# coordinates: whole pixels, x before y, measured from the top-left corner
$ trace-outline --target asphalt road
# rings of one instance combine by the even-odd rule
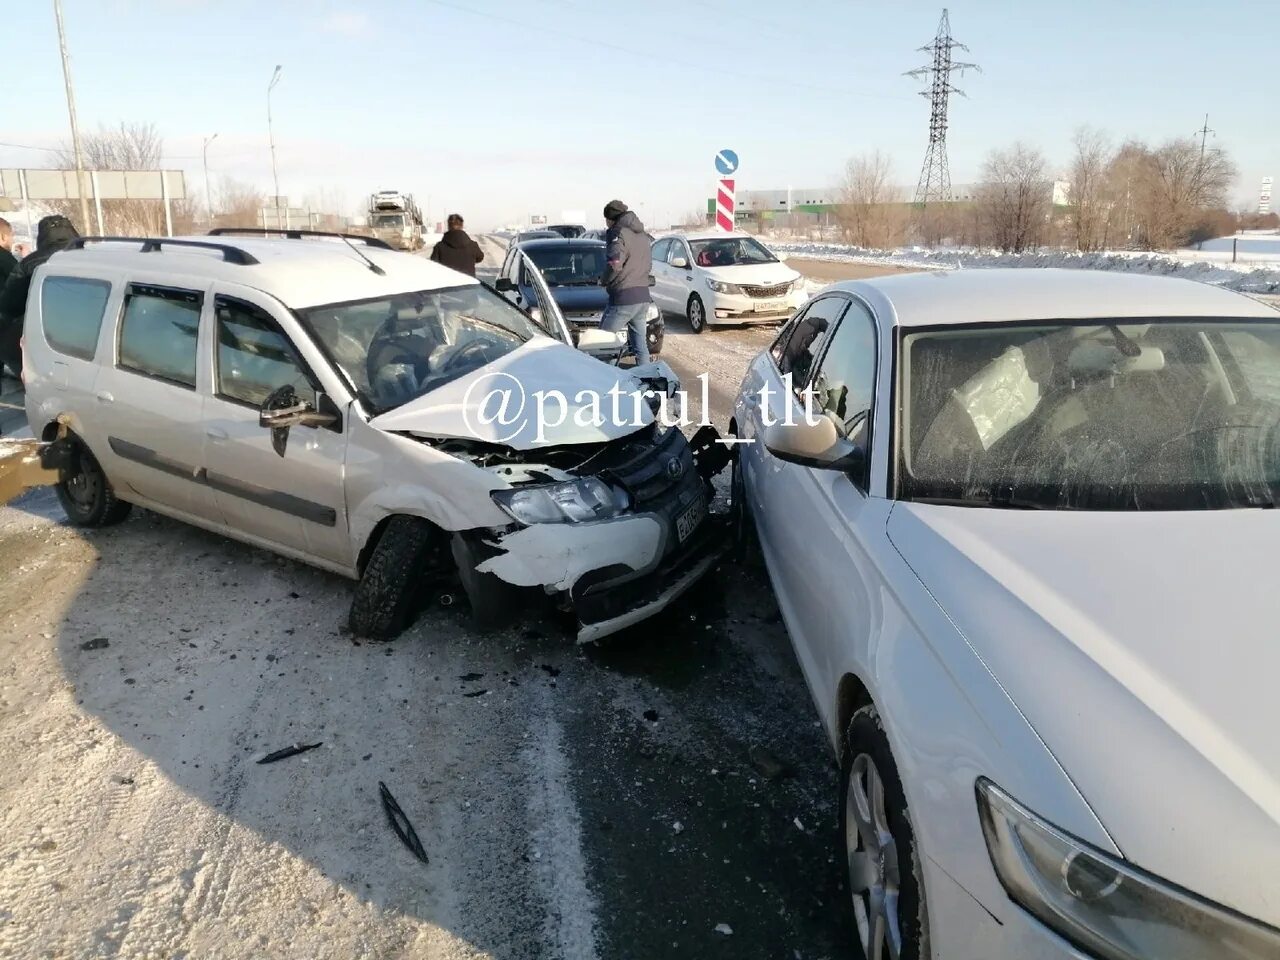
[[[336,577],[141,511],[120,527],[88,534],[65,526],[50,490],[0,508],[0,617],[0,956],[453,957],[533,958],[844,957],[857,950],[842,902],[836,822],[837,776],[766,581],[759,571],[725,563],[688,599],[654,621],[595,646],[577,647],[563,622],[539,617],[497,634],[474,631],[463,605],[444,592],[410,631],[392,644],[359,644],[343,630],[352,585]],[[729,330],[696,338],[673,319],[666,357],[689,370],[716,362],[716,378],[736,376],[768,332]],[[430,862],[420,864],[392,832],[378,795],[383,781],[415,828]],[[262,766],[257,759],[295,742],[323,744],[311,752]]]

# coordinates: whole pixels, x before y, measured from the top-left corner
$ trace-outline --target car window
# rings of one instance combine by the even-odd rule
[[[684,243],[679,240],[673,240],[668,258],[669,262],[681,258],[688,259],[687,249]]]
[[[41,291],[41,319],[46,340],[52,348],[61,353],[90,361],[94,356],[107,301],[111,291],[111,284],[105,281],[68,277],[45,277]]]
[[[220,296],[215,299],[217,342],[216,393],[225,398],[259,407],[274,390],[285,385],[292,385],[299,398],[316,406],[315,390],[291,343],[268,314],[256,306],[227,297]]]
[[[851,303],[838,324],[809,387],[815,409],[821,409],[840,423],[847,438],[867,448],[874,396],[877,362],[875,321],[863,304]],[[859,485],[865,489],[865,475]]]
[[[842,297],[828,296],[814,301],[802,316],[797,319],[778,363],[781,374],[791,374],[793,389],[797,391],[808,383],[814,360],[820,352],[827,335],[849,302]]]
[[[202,295],[197,292],[132,284],[129,288],[120,329],[118,367],[192,388],[196,387],[197,342]]]
[[[665,262],[672,243],[671,239],[665,239],[657,241],[652,250],[652,260],[655,262]]]

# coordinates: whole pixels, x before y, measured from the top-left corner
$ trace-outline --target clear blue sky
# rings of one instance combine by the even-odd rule
[[[252,181],[271,193],[265,90],[275,63],[285,67],[273,97],[281,191],[294,200],[326,190],[353,211],[367,192],[388,187],[414,191],[433,218],[457,208],[476,229],[576,207],[594,219],[606,200],[620,196],[658,226],[700,205],[710,193],[715,150],[733,147],[742,157],[741,188],[820,186],[835,182],[848,156],[877,147],[892,156],[900,181],[914,184],[927,140],[927,102],[902,72],[923,63],[940,14],[940,3],[845,0],[650,0],[630,3],[573,0],[63,0],[82,130],[126,120],[154,122],[166,142],[166,164],[187,169],[189,190],[201,191],[200,139],[217,131],[209,156],[211,176]],[[970,99],[952,99],[950,157],[955,182],[973,179],[987,150],[1021,139],[1041,148],[1058,169],[1066,169],[1073,129],[1084,123],[1151,141],[1193,133],[1205,116],[1240,168],[1239,201],[1255,195],[1259,177],[1280,174],[1276,37],[1280,11],[1274,0],[1074,0],[1060,3],[959,1],[950,3],[952,28],[984,71],[955,78]],[[67,118],[51,0],[14,0],[0,19],[7,91],[0,114],[0,142],[48,147],[67,139]],[[0,144],[0,166],[41,166],[48,154]]]

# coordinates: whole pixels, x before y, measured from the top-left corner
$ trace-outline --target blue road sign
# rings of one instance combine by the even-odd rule
[[[723,149],[717,155],[715,159],[715,165],[718,172],[723,176],[728,176],[733,174],[737,169],[739,165],[739,158],[735,151],[728,149]]]

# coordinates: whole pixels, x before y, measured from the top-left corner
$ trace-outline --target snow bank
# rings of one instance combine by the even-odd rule
[[[928,269],[963,269],[1009,267],[1067,268],[1135,272],[1187,278],[1246,293],[1280,294],[1280,262],[1263,266],[1252,263],[1224,263],[1205,260],[1180,259],[1177,255],[1118,252],[1086,253],[1060,251],[1026,254],[1005,254],[989,251],[907,248],[892,250],[874,250],[838,244],[774,242],[771,246],[790,255],[839,262],[862,262]]]

